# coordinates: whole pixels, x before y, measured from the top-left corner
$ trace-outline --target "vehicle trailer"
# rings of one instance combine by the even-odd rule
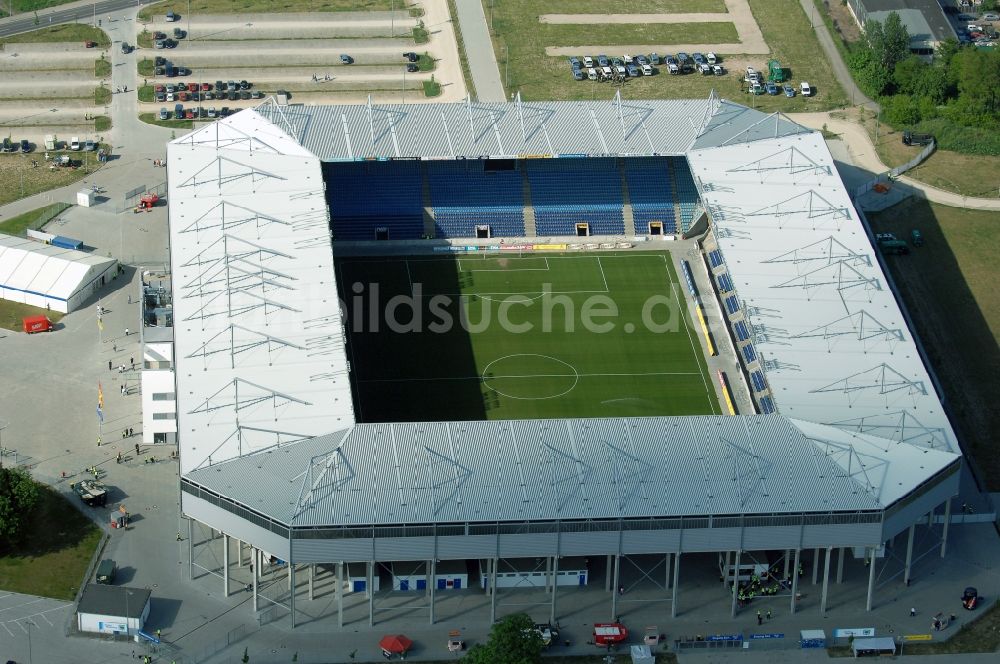
[[[902,141],[904,145],[929,145],[934,139],[933,135],[908,131],[903,132]]]

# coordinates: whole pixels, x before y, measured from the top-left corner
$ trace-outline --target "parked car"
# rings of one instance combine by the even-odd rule
[[[795,90],[793,86],[787,83],[783,87],[783,91],[786,97],[791,98],[795,98]]]
[[[96,41],[88,40],[84,42],[85,44],[85,48],[95,48],[97,45]]]
[[[211,91],[207,91],[202,93],[202,98],[206,100],[211,100],[215,98],[215,93]]]
[[[631,64],[626,66],[627,72],[629,77],[638,77],[641,75],[639,69],[634,65]]]
[[[407,52],[402,55],[410,62],[414,63],[418,61],[419,57],[415,52]]]
[[[173,22],[177,20],[180,17],[171,10],[167,12],[165,18],[166,22]]]
[[[592,67],[587,67],[587,78],[590,80],[597,80],[598,78],[596,70]]]
[[[635,57],[635,61],[639,66],[646,65],[650,64],[649,59],[644,55],[639,55]]]
[[[661,60],[660,56],[656,53],[651,53],[649,57],[650,63],[653,65],[657,65],[661,64]]]
[[[627,69],[623,63],[614,65],[614,70],[619,76],[623,77],[627,76]]]
[[[691,57],[695,64],[707,64],[707,62],[704,55],[700,53],[694,53]]]
[[[86,140],[84,144],[84,151],[96,151],[96,143],[92,140]]]
[[[173,37],[178,40],[186,37],[186,31],[180,28],[173,28]]]
[[[165,40],[159,39],[154,41],[154,48],[157,49],[164,49],[166,46]]]
[[[345,54],[341,54],[339,57],[342,64],[349,65],[353,63],[354,59],[349,55]]]
[[[706,53],[706,59],[708,63],[713,65],[718,63],[720,61],[718,57],[712,52]]]
[[[721,65],[717,64],[712,66],[713,74],[717,76],[723,76],[725,73],[725,68]]]
[[[255,90],[251,92],[251,95],[252,99],[260,99],[263,97],[263,93],[259,90]]]
[[[198,91],[200,87],[198,83],[193,82],[187,84],[187,90],[190,92],[194,92]]]
[[[583,63],[584,61],[584,66],[587,68],[592,68],[594,65],[594,61],[592,57],[590,56],[584,56]]]
[[[176,120],[184,119],[184,110],[182,104],[175,104],[174,116]]]
[[[215,118],[217,117],[217,113],[215,107],[209,107],[207,113],[207,117],[210,118]]]
[[[688,54],[683,52],[679,52],[676,57],[679,63],[682,67],[691,65],[690,64],[691,57]]]
[[[765,87],[767,94],[773,96],[779,94],[779,90],[777,85],[772,81],[766,81]]]
[[[225,106],[223,106],[220,110],[220,114],[219,112],[220,117],[225,117],[231,114],[231,111],[229,107]]]
[[[180,76],[187,76],[191,75],[191,69],[184,67],[175,67],[176,74]]]
[[[173,40],[168,38],[168,39],[163,40],[165,47],[169,49],[176,47],[177,43],[177,42]]]
[[[584,80],[585,78],[584,74],[581,69],[576,68],[572,70],[573,79],[578,80]]]
[[[241,80],[239,83],[239,89],[244,90],[250,89],[252,86],[252,84],[245,80]]]
[[[75,151],[79,151],[81,148],[81,143],[78,137],[75,136],[71,138],[70,145],[70,150]]]
[[[650,64],[643,64],[641,67],[644,76],[651,76],[654,74],[654,70]]]
[[[572,69],[579,69],[582,67],[582,63],[580,59],[574,56],[569,58],[569,62]]]
[[[598,55],[597,57],[598,65],[603,68],[609,66],[610,62],[609,58],[605,55]]]
[[[240,91],[240,98],[243,100],[249,100],[251,97],[251,92],[248,90],[244,90]]]
[[[121,50],[122,54],[128,54],[131,52],[132,48],[128,43],[123,41],[121,44]]]
[[[419,71],[419,66],[411,62],[406,64],[406,71],[409,73],[414,73]],[[579,69],[574,69],[573,72],[579,72]]]
[[[982,21],[1000,21],[1000,14],[994,13],[987,13],[982,15]]]
[[[167,36],[164,32],[159,31],[155,31],[153,34],[153,39],[156,40],[164,40],[168,37]]]
[[[164,57],[160,56],[155,56],[154,60],[154,64],[157,66],[162,66],[166,64],[166,60]]]
[[[696,67],[699,72],[703,75],[712,75],[712,68],[710,64],[704,63],[699,63]]]
[[[163,101],[167,102],[171,102],[171,103],[175,101],[175,94],[173,93],[166,93]]]
[[[166,96],[167,96],[165,92],[157,92],[154,96],[155,101],[161,103],[167,101]]]
[[[170,119],[170,114],[169,110],[165,107],[161,107],[159,114],[159,120],[164,121]]]
[[[226,82],[226,90],[228,91],[232,91],[237,89],[237,84],[234,80],[230,80]]]
[[[811,96],[812,92],[810,84],[803,80],[800,84],[800,91],[803,97],[807,97]]]
[[[187,119],[194,119],[195,117],[195,111],[192,109],[187,109],[184,114],[184,118]]]
[[[20,148],[22,153],[30,153],[33,149],[31,143],[26,139],[22,139],[20,142]]]

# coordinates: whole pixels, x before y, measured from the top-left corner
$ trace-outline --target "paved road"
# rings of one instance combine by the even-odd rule
[[[35,13],[25,13],[6,18],[0,20],[0,37],[36,30],[46,25],[73,22],[83,19],[92,19],[96,15],[102,22],[107,20],[109,15],[120,10],[138,6],[152,4],[159,0],[106,0],[98,3],[84,2],[78,2],[57,7],[50,10],[41,10],[37,11],[38,21],[36,25]]]
[[[851,101],[851,105],[861,105],[877,111],[881,108],[878,103],[867,97],[858,87],[854,81],[847,66],[836,47],[828,30],[820,15],[811,0],[799,0],[802,8],[814,29],[825,54],[833,69],[834,74]]]
[[[481,0],[456,0],[457,18],[460,26],[477,99],[484,102],[503,102],[506,98],[498,66]]]

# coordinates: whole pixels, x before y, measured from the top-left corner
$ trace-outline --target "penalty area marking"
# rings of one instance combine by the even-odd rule
[[[546,256],[515,257],[491,256],[485,254],[478,261],[484,262],[488,260],[496,261],[529,260],[543,259],[544,267],[536,268],[475,268],[467,269],[463,267],[462,261],[473,262],[478,262],[474,259],[466,258],[460,258],[457,260],[460,272],[513,272],[536,271],[550,271],[550,267]]]

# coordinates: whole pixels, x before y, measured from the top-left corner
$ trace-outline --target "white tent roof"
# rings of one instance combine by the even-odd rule
[[[254,111],[245,111],[170,142],[168,149],[170,244],[173,274],[176,375],[182,470],[186,471],[268,446],[314,436],[349,427],[354,421],[343,328],[337,292],[320,161]]]
[[[114,259],[90,254],[79,251],[59,248],[28,239],[0,234],[0,288],[30,293],[61,300],[69,300],[78,290],[89,273],[96,267],[104,268],[114,263]]]

